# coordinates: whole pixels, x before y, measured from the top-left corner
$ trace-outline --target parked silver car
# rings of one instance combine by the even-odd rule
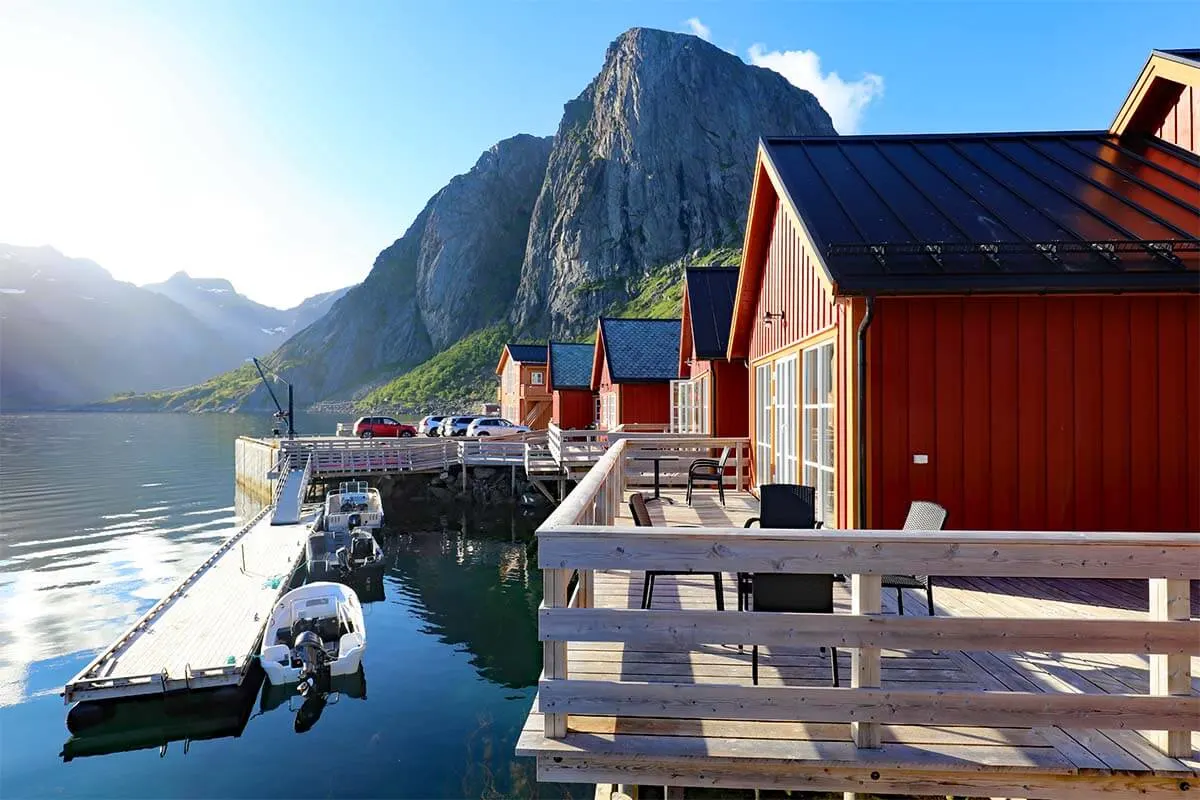
[[[466,437],[478,437],[495,435],[499,436],[515,434],[521,432],[527,432],[531,429],[527,426],[515,424],[506,419],[495,417],[482,417],[474,420],[466,429]]]

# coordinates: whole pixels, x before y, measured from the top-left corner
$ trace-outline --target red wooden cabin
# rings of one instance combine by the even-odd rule
[[[965,529],[1198,530],[1200,521],[1200,158],[1137,127],[1112,131],[984,135],[820,137],[764,140],[760,145],[728,357],[748,361],[755,482],[799,482],[818,486],[821,518],[840,527],[899,528],[911,500],[933,500],[947,507],[950,526]],[[1181,75],[1194,93],[1200,66],[1193,62]]]
[[[552,399],[551,422],[562,429],[583,429],[593,425],[598,418],[596,396],[591,387],[591,376],[594,345],[586,343],[564,343],[550,341],[548,348],[548,386]]]
[[[597,425],[600,429],[611,430],[621,425],[637,424],[667,428],[670,417],[670,382],[678,376],[678,360],[681,320],[600,318],[598,327],[592,363],[591,386],[598,394],[600,418]]]
[[[748,436],[748,422],[745,411],[747,400],[747,370],[744,360],[727,360],[726,355],[739,271],[737,267],[708,267],[687,269],[682,305],[682,327],[679,354],[679,380],[672,383],[672,431],[700,433],[723,437]]]

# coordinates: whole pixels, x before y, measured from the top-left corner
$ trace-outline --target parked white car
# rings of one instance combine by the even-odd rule
[[[467,437],[478,437],[495,435],[500,436],[530,431],[528,426],[515,424],[505,419],[496,417],[482,417],[474,420],[467,428],[466,433]]]
[[[456,437],[465,435],[470,424],[475,420],[479,418],[478,415],[466,415],[464,416],[450,416],[445,418],[442,422],[439,429],[439,435],[443,437]]]

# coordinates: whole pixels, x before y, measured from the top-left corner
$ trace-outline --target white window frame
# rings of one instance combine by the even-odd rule
[[[816,488],[816,518],[828,525],[833,525],[836,514],[836,443],[834,395],[833,386],[835,368],[834,361],[834,342],[828,341],[804,350],[803,384],[802,439],[804,445],[803,462],[805,483]]]
[[[600,424],[603,429],[608,430],[613,430],[617,424],[617,397],[615,393],[609,392],[600,396],[601,404],[601,411]]]
[[[539,386],[544,385],[544,371],[531,371],[531,385]]]
[[[772,461],[772,446],[771,442],[772,422],[772,390],[771,381],[773,369],[770,362],[755,366],[755,440],[756,476],[758,485],[771,483]]]
[[[798,434],[800,428],[797,399],[798,385],[798,355],[791,355],[774,361],[774,448],[775,482],[794,484],[799,483]]]
[[[675,433],[708,434],[710,427],[710,418],[708,400],[710,395],[707,375],[691,380],[677,380],[671,382],[671,409],[670,430]]]

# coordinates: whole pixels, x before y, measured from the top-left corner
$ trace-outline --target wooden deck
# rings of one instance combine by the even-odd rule
[[[762,718],[723,719],[705,709],[706,696],[693,689],[672,708],[677,713],[622,715],[567,714],[565,736],[548,738],[545,718],[536,703],[516,749],[519,755],[537,756],[540,780],[945,795],[1077,798],[1104,796],[1189,796],[1200,790],[1200,733],[1191,732],[1191,757],[1170,758],[1154,743],[1154,735],[1094,716],[1104,730],[1037,720],[1026,727],[1017,714],[1009,725],[878,724],[881,748],[858,747],[852,721],[790,721],[823,701],[820,688],[811,695],[745,695],[745,703],[776,707]],[[882,647],[876,681],[881,703],[903,703],[902,692],[972,693],[1008,691],[1041,695],[1149,695],[1151,687],[1149,656],[1059,652],[995,652]],[[673,629],[682,645],[604,640],[570,641],[565,671],[563,684],[596,682],[598,700],[574,699],[575,706],[633,703],[645,685],[702,686],[725,693],[751,684],[750,647],[737,644],[701,644]],[[1063,620],[1149,620],[1149,592],[1147,580],[955,577],[935,579],[936,616]],[[749,494],[731,494],[722,508],[713,492],[701,491],[690,508],[679,491],[663,490],[676,503],[649,503],[655,525],[738,529],[758,508]],[[761,646],[759,688],[830,687],[830,662],[815,646]],[[656,579],[653,611],[710,611],[716,608],[712,577],[699,574]],[[644,575],[635,570],[595,569],[590,604],[595,609],[639,609]],[[926,617],[924,591],[905,590],[905,617]],[[853,605],[849,584],[835,584],[836,612],[850,615]],[[842,687],[848,687],[855,667],[848,648],[839,650]],[[896,615],[896,590],[883,589],[882,613]],[[736,609],[735,580],[725,575],[725,609]],[[611,522],[619,527],[633,525],[623,501]],[[1190,618],[1200,617],[1200,597],[1192,583]],[[1200,695],[1200,678],[1191,677],[1191,696]],[[1200,674],[1200,658],[1191,657],[1191,676]],[[605,689],[628,686],[626,696]],[[937,722],[937,709],[931,709],[929,723]],[[542,683],[543,695],[555,683]]]
[[[240,684],[257,651],[262,632],[275,601],[287,590],[292,574],[303,558],[306,529],[315,516],[315,509],[306,509],[298,524],[272,525],[269,507],[232,537],[65,686],[64,699],[68,704],[86,700],[101,700]]]

